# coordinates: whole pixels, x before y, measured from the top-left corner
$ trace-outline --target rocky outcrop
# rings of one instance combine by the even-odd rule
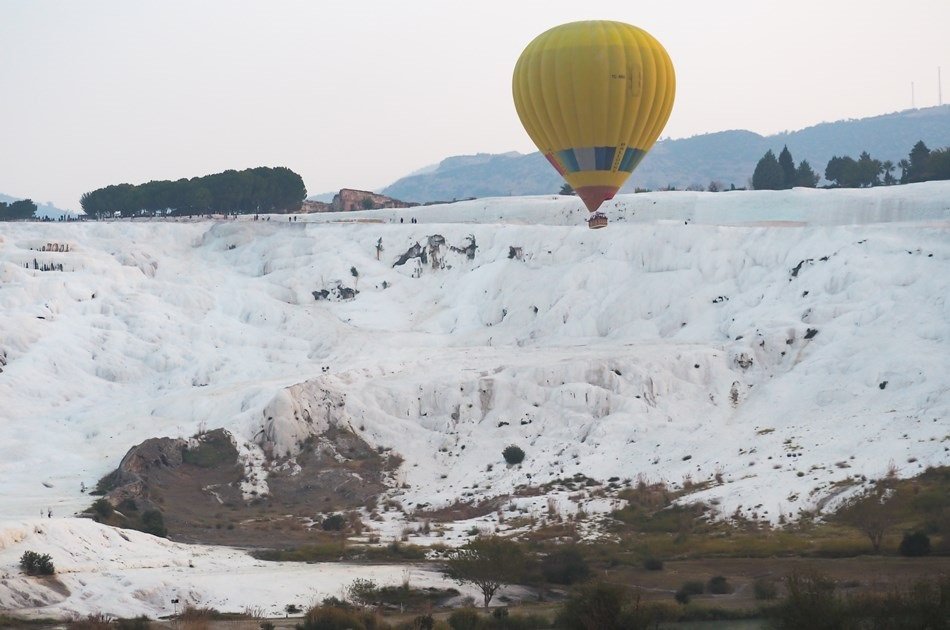
[[[444,236],[437,234],[427,236],[427,246],[423,246],[417,241],[392,264],[393,268],[406,264],[411,259],[418,258],[422,264],[426,264],[431,260],[432,269],[445,268],[445,254],[443,250],[447,247],[449,251],[463,255],[470,260],[474,259],[477,246],[473,234],[466,237],[461,247],[452,246],[447,244]]]
[[[469,235],[466,239],[462,247],[449,246],[453,252],[464,254],[468,260],[473,260],[477,249],[476,241],[474,235]]]
[[[428,260],[426,250],[417,242],[416,242],[392,264],[393,268],[403,265],[411,259],[415,258],[419,258],[424,265]]]
[[[138,510],[155,509],[163,503],[169,487],[175,487],[177,493],[188,485],[185,480],[197,481],[198,488],[206,487],[213,476],[216,483],[237,481],[243,474],[243,467],[238,462],[238,454],[230,433],[222,429],[216,429],[202,434],[190,440],[175,438],[151,438],[130,449],[115,470],[100,483],[100,487],[107,491],[106,498],[113,506],[134,505]],[[233,494],[238,495],[238,489],[235,484]]]
[[[343,301],[354,300],[359,291],[354,288],[344,286],[339,283],[331,288],[312,292],[313,297],[318,301],[326,300],[329,301]]]
[[[352,431],[332,424],[302,439],[293,455],[274,456],[272,448],[265,448],[266,488],[247,492],[242,483],[248,478],[231,434],[222,428],[208,431],[190,439],[151,438],[130,449],[117,468],[100,482],[99,489],[115,512],[95,503],[86,513],[103,523],[147,531],[141,524],[149,512],[160,513],[169,538],[178,541],[258,547],[275,546],[274,530],[281,530],[280,544],[301,544],[313,541],[312,525],[322,515],[373,506],[391,481],[401,459],[387,450],[373,448]]]
[[[154,474],[176,468],[182,464],[182,452],[187,444],[185,440],[169,438],[151,438],[130,449],[108,480],[108,485],[112,487],[107,496],[108,500],[114,505],[118,505],[128,500],[147,502],[147,481]]]

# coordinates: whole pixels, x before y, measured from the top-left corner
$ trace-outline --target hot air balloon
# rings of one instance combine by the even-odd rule
[[[517,112],[528,134],[548,160],[576,192],[591,213],[588,223],[592,229],[606,226],[608,218],[597,210],[604,201],[612,198],[656,141],[671,113],[675,90],[675,77],[671,60],[662,45],[646,31],[628,24],[612,21],[582,21],[557,26],[539,35],[525,48],[516,64],[513,77],[513,95]]]

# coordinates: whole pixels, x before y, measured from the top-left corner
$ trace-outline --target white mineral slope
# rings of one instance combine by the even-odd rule
[[[594,232],[583,226],[580,201],[569,197],[496,198],[406,210],[274,218],[269,221],[135,222],[0,225],[0,464],[0,516],[18,521],[52,509],[55,521],[89,505],[81,490],[115,467],[128,448],[151,436],[190,436],[201,428],[225,427],[237,436],[250,460],[259,461],[262,448],[291,456],[301,441],[330,422],[344,423],[374,446],[392,448],[404,458],[397,489],[407,507],[503,494],[518,486],[581,473],[598,480],[644,478],[678,483],[724,478],[699,496],[728,516],[736,512],[772,521],[832,502],[848,478],[878,478],[891,467],[904,477],[950,461],[950,182],[865,190],[647,194],[620,196],[610,204],[611,228]],[[437,263],[392,265],[409,247],[437,234],[459,251],[475,239],[475,256],[440,246]],[[352,301],[315,301],[313,292],[341,284],[360,290]],[[511,443],[528,453],[522,466],[506,467],[499,452]],[[69,243],[70,252],[36,252],[47,242]],[[15,561],[5,555],[0,571],[15,573]],[[37,266],[63,264],[63,272],[33,270]]]
[[[273,442],[279,452],[290,452],[312,429],[289,410],[321,400],[325,389],[346,403],[331,409],[375,445],[393,447],[408,460],[403,470],[414,502],[444,502],[490,483],[494,492],[563,474],[700,480],[721,471],[733,482],[720,490],[726,508],[761,503],[774,519],[779,502],[811,507],[811,491],[848,475],[879,476],[892,460],[907,475],[946,459],[948,284],[950,188],[945,182],[857,191],[794,191],[720,194],[672,193],[621,196],[614,206],[645,206],[664,220],[626,225],[620,220],[604,231],[542,223],[568,221],[580,202],[572,198],[520,198],[469,202],[404,211],[402,217],[425,215],[419,224],[239,222],[167,223],[6,224],[0,237],[0,343],[7,361],[0,379],[0,466],[4,514],[24,518],[51,506],[58,516],[86,504],[79,484],[93,485],[135,443],[156,435],[190,436],[200,427],[227,427],[248,442]],[[443,269],[416,261],[393,268],[396,256],[436,232],[460,248],[473,235],[478,247],[474,260],[443,250]],[[485,470],[506,443],[519,443],[530,455],[521,468]],[[361,291],[351,302],[316,302],[311,293],[340,281]],[[714,225],[717,212],[725,223],[805,220],[805,226]],[[35,252],[49,241],[70,243],[69,253]],[[63,273],[25,269],[36,263],[63,264]],[[384,221],[387,210],[345,216]],[[460,217],[483,224],[431,223]],[[508,258],[511,246],[522,248],[523,260]]]
[[[143,615],[153,618],[170,615],[188,605],[235,612],[256,611],[268,616],[282,616],[288,603],[304,609],[328,596],[344,597],[344,587],[357,578],[370,579],[381,585],[398,585],[407,580],[415,588],[456,586],[428,567],[389,565],[352,565],[336,563],[267,563],[256,560],[241,551],[218,547],[177,544],[139,532],[105,527],[86,519],[37,519],[4,523],[0,533],[0,611],[31,617],[39,616],[61,618],[99,613],[128,617]],[[24,549],[52,555],[57,571],[55,579],[26,577],[14,568]],[[462,595],[475,597],[478,592],[463,586]]]
[[[928,182],[919,184],[868,189],[823,190],[802,188],[784,191],[728,191],[714,194],[701,192],[676,191],[621,195],[603,205],[602,210],[609,215],[612,227],[625,222],[686,221],[711,225],[752,224],[759,222],[798,222],[813,225],[840,225],[945,219],[947,212],[947,182]],[[533,224],[576,226],[589,215],[578,198],[549,195],[512,198],[488,198],[458,202],[447,206],[437,205],[412,209],[408,214],[403,210],[382,210],[354,213],[361,220],[409,220],[410,215],[427,222],[443,222]],[[341,220],[338,214],[310,215],[307,220],[332,222]]]

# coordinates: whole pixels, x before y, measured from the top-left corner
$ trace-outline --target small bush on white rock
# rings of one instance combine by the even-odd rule
[[[525,453],[521,448],[515,445],[509,445],[504,449],[502,453],[505,460],[509,465],[519,464],[525,459]]]
[[[52,561],[50,555],[46,554],[42,554],[32,551],[25,551],[20,560],[20,568],[28,575],[34,576],[37,575],[52,575],[56,572]]]

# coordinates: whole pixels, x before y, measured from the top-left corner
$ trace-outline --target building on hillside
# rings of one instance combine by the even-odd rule
[[[331,203],[332,211],[344,212],[388,208],[405,208],[417,206],[417,203],[405,202],[372,192],[343,188],[335,195]]]
[[[420,205],[413,202],[405,202],[369,191],[343,188],[334,196],[332,202],[328,203],[312,200],[305,200],[301,205],[300,213],[330,212],[344,212],[390,208],[407,208]]]

